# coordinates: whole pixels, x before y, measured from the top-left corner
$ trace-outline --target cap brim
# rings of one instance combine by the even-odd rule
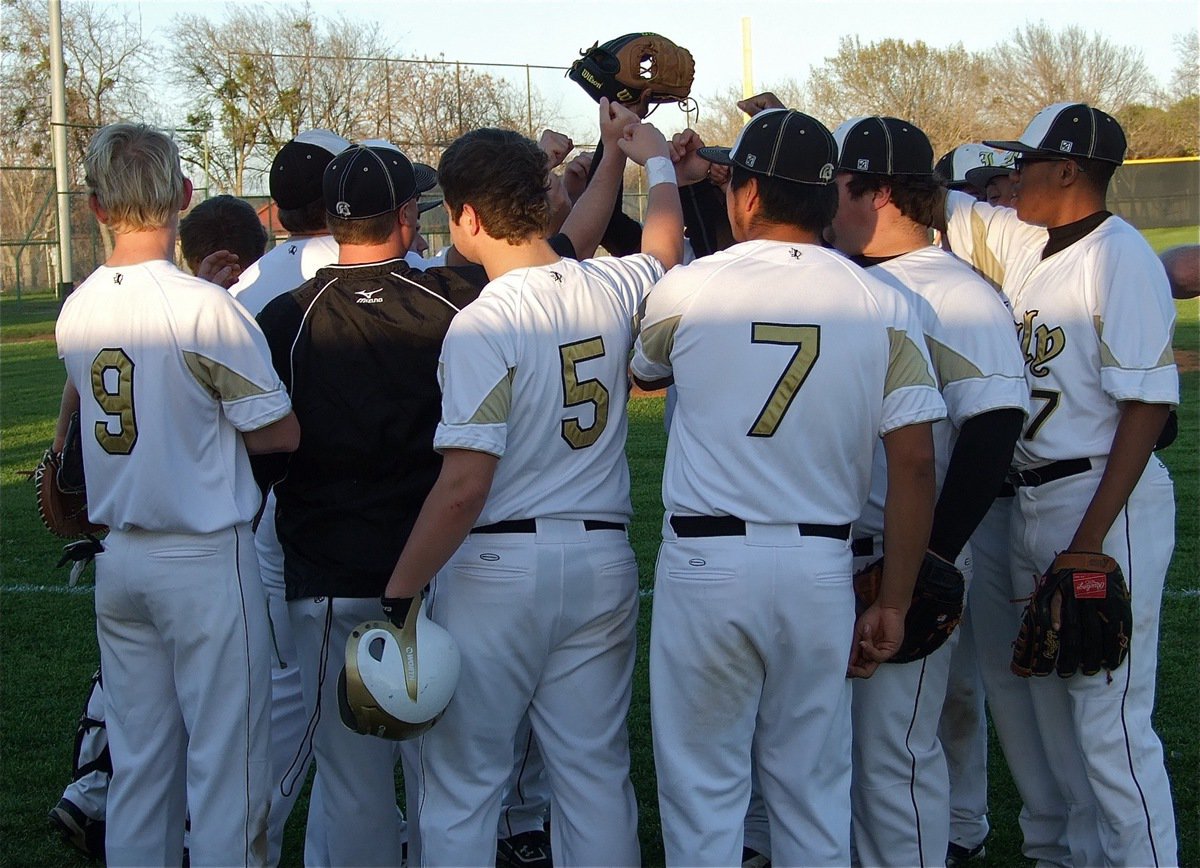
[[[971,169],[966,172],[966,182],[980,190],[984,189],[989,181],[997,177],[1006,177],[1015,170],[1011,167],[1002,167],[990,166]]]
[[[419,213],[425,213],[439,207],[443,204],[443,199],[437,199],[422,203],[419,203],[418,208]]]
[[[724,147],[711,147],[707,146],[698,149],[697,152],[702,158],[710,162],[721,165],[734,165],[731,155],[733,149]]]
[[[435,169],[423,163],[414,162],[413,165],[416,188],[417,193],[425,192],[437,186],[437,174]]]
[[[1026,154],[1043,154],[1052,155],[1064,158],[1069,158],[1072,154],[1037,147],[1017,141],[989,141],[985,140],[983,144],[998,150],[1018,152]]]

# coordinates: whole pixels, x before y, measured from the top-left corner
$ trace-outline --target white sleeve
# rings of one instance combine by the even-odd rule
[[[946,199],[947,236],[953,252],[998,286],[1003,284],[1006,271],[1014,257],[1030,246],[1043,247],[1048,236],[1045,229],[1020,222],[1015,209],[988,205],[961,191],[949,191]]]
[[[920,320],[906,293],[879,281],[874,281],[879,287],[875,294],[885,315],[889,335],[890,349],[879,434],[883,436],[896,429],[914,424],[937,421],[946,418],[946,407],[937,387]]]
[[[703,279],[697,277],[696,266],[675,267],[657,283],[645,300],[645,305],[630,367],[634,375],[644,383],[672,377],[671,353],[674,343],[674,338],[684,312],[703,284]]]
[[[959,428],[970,418],[997,409],[1014,407],[1028,413],[1028,388],[1024,374],[1024,363],[1011,316],[998,295],[987,284],[964,268],[963,279],[939,298],[936,312],[927,325],[926,342],[950,420]]]
[[[617,294],[624,309],[633,314],[654,285],[664,274],[664,269],[658,259],[648,254],[635,254],[625,257],[604,257],[579,261],[579,266],[588,274],[599,278]]]
[[[443,341],[439,372],[442,389],[442,418],[435,432],[434,447],[439,452],[449,449],[466,449],[503,457],[506,449],[508,415],[511,408],[513,378],[516,365],[516,343],[510,324],[516,321],[513,314],[504,312],[498,299],[492,296],[477,299],[455,316]]]
[[[242,305],[234,300],[226,291],[213,285],[199,281],[194,291],[205,295],[196,299],[202,307],[191,335],[180,337],[185,363],[199,384],[220,401],[225,415],[233,426],[242,431],[256,430],[285,417],[292,407],[287,392],[273,366],[267,341],[258,325]]]
[[[1092,265],[1097,272],[1094,284],[1098,297],[1094,302],[1100,312],[1097,325],[1100,342],[1101,388],[1116,401],[1134,401],[1177,405],[1179,401],[1179,380],[1172,347],[1173,328],[1176,315],[1165,273],[1153,251],[1140,238],[1128,236],[1103,247]]]

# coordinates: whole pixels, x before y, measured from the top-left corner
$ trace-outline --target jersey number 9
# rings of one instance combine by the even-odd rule
[[[133,360],[121,348],[105,348],[98,353],[91,366],[91,381],[93,394],[102,411],[113,419],[95,422],[95,435],[100,445],[108,454],[127,455],[131,453],[137,439],[137,427],[134,413],[133,380],[135,366]],[[114,420],[119,426],[115,432],[110,428]]]

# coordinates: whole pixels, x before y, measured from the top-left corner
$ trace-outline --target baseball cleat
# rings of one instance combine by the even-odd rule
[[[496,868],[552,868],[551,848],[549,834],[542,830],[533,830],[497,840]]]
[[[741,864],[743,868],[771,868],[771,862],[769,857],[749,847],[743,847]]]
[[[48,820],[52,828],[57,831],[63,840],[88,857],[94,859],[104,859],[104,844],[105,822],[90,818],[70,800],[63,798],[49,811]]]
[[[974,860],[983,858],[986,854],[985,842],[981,842],[973,848],[967,848],[952,842],[948,844],[946,860],[947,868],[959,868]]]

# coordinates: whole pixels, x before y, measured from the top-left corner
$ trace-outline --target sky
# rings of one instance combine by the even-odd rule
[[[944,48],[959,42],[970,52],[992,48],[1026,22],[1042,21],[1055,30],[1076,24],[1115,43],[1140,49],[1151,74],[1166,85],[1177,62],[1172,38],[1199,25],[1200,5],[1191,0],[1014,0],[1002,3],[977,0],[892,0],[883,3],[864,0],[713,0],[562,2],[531,0],[310,0],[311,9],[320,17],[377,20],[399,55],[442,55],[450,61],[568,66],[582,48],[636,30],[659,32],[691,50],[697,64],[693,95],[708,96],[742,82],[742,17],[750,17],[754,82],[758,83],[805,78],[809,69],[836,53],[839,37],[856,35],[865,43],[894,37]],[[104,4],[128,8],[151,36],[166,29],[177,14],[200,14],[220,20],[227,7],[190,0],[101,0]],[[595,107],[577,86],[553,70],[533,72],[533,84],[564,117],[592,119]],[[661,110],[654,119],[682,129],[683,114],[675,111],[679,124]],[[523,85],[524,72],[512,73]]]

